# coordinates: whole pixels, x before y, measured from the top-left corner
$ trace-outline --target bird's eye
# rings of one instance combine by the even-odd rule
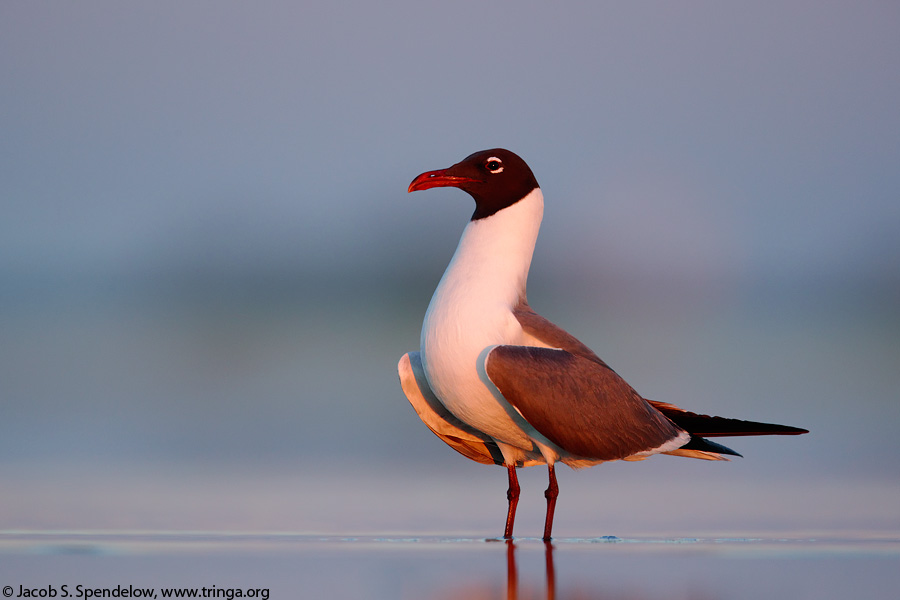
[[[486,162],[485,166],[491,173],[496,174],[502,172],[503,170],[502,162],[498,158],[491,157]]]

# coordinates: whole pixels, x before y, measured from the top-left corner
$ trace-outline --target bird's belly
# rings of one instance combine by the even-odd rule
[[[533,449],[533,442],[525,430],[529,426],[513,407],[505,401],[488,379],[482,367],[487,349],[499,344],[519,343],[515,329],[520,329],[511,313],[490,318],[482,312],[465,321],[466,326],[460,326],[460,320],[443,318],[439,315],[429,315],[422,330],[421,351],[424,370],[430,386],[442,403],[459,419],[501,442],[527,450]]]

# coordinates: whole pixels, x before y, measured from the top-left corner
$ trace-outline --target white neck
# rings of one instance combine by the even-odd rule
[[[422,327],[420,356],[429,384],[437,397],[456,417],[495,438],[520,447],[530,447],[531,442],[482,380],[477,366],[485,349],[498,344],[523,344],[523,331],[512,310],[525,295],[526,281],[543,212],[543,199],[540,189],[535,189],[520,201],[488,217],[470,222],[465,228],[456,251],[431,300]]]
[[[501,306],[510,311],[525,295],[527,277],[543,213],[543,195],[538,187],[520,201],[486,218],[470,221],[464,230],[457,248],[434,294],[426,316],[426,325],[435,312],[445,313],[439,319],[452,318],[447,311],[466,319],[467,308],[477,311],[489,310]]]

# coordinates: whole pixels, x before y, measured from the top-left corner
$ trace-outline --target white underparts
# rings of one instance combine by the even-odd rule
[[[488,217],[472,221],[465,228],[456,251],[433,296],[424,320],[421,336],[421,356],[427,378],[437,397],[458,418],[500,442],[529,451],[533,449],[532,439],[526,432],[530,427],[518,413],[485,383],[479,363],[485,348],[500,344],[523,344],[525,335],[512,310],[524,296],[528,272],[543,213],[543,198],[540,189],[535,189],[520,201]]]

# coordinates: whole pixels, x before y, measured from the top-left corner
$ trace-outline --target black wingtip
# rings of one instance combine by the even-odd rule
[[[716,443],[699,436],[691,435],[691,439],[688,443],[681,447],[681,449],[694,450],[709,452],[739,457],[743,457],[741,454],[721,444]]]
[[[783,429],[781,434],[786,435],[797,435],[809,433],[809,430],[801,428],[786,426],[781,426]]]
[[[727,437],[773,435],[799,435],[809,433],[807,429],[777,424],[750,421],[699,414],[687,411],[671,404],[655,401],[649,401],[653,406],[680,427],[695,436],[702,437]]]
[[[799,435],[809,433],[806,429],[783,425],[740,420],[717,417],[708,417],[695,420],[689,431],[693,434],[710,437],[729,437],[775,435]]]

